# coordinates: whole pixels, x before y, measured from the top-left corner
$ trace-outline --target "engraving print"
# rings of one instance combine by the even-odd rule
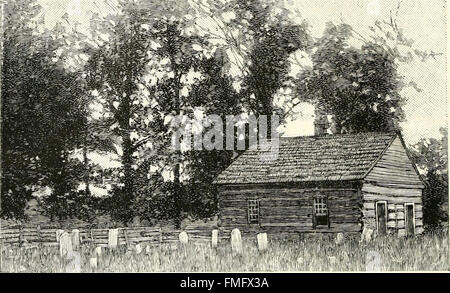
[[[449,271],[448,224],[447,1],[397,0],[163,0],[1,0],[1,129],[0,271],[37,273],[152,272],[304,272]],[[179,286],[214,288],[214,281],[186,279]],[[258,287],[268,286],[267,279],[257,279]]]

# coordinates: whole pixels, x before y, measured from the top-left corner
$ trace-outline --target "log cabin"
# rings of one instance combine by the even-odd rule
[[[422,192],[424,186],[416,167],[411,161],[401,133],[360,133],[279,138],[278,158],[272,161],[262,160],[264,153],[259,147],[247,150],[235,159],[215,180],[218,187],[219,221],[221,230],[228,231],[238,227],[243,233],[291,233],[361,233],[365,227],[376,231],[377,235],[390,234],[401,236],[411,236],[423,233]]]

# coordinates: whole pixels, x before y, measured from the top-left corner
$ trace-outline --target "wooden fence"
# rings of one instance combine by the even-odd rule
[[[89,244],[95,246],[96,257],[91,257],[89,261],[91,268],[97,268],[98,261],[97,257],[102,255],[102,247],[107,247],[114,250],[119,245],[127,245],[127,248],[134,244],[134,249],[137,254],[142,253],[142,247],[140,243],[146,243],[146,254],[150,248],[149,244],[153,243],[160,244],[166,242],[178,242],[183,245],[189,242],[206,241],[211,244],[211,248],[216,248],[220,238],[231,238],[231,247],[234,254],[242,254],[243,250],[241,232],[237,229],[233,229],[228,237],[219,237],[219,229],[212,229],[203,227],[180,230],[165,230],[158,228],[143,227],[129,228],[99,229],[74,229],[70,231],[65,231],[61,229],[24,228],[20,227],[17,229],[4,229],[0,230],[0,243],[2,248],[4,244],[15,245],[21,245],[29,248],[47,245],[58,246],[60,255],[68,260],[73,260],[75,256],[74,250],[78,249],[80,245]],[[268,245],[266,233],[260,233],[256,236],[259,251],[265,251]],[[80,271],[79,263],[75,263],[78,267],[77,271]]]
[[[38,244],[44,246],[59,246],[59,241],[58,236],[63,232],[68,232],[72,234],[74,230],[78,231],[79,244],[83,245],[108,246],[109,242],[110,229],[80,228],[70,230],[66,230],[51,228],[44,228],[38,227],[34,228],[24,227],[17,227],[0,230],[0,243],[8,245]],[[151,244],[174,242],[179,241],[179,236],[182,231],[186,232],[190,241],[199,241],[210,242],[212,238],[212,231],[215,229],[211,227],[199,227],[187,228],[183,230],[168,230],[155,227],[134,227],[132,228],[117,228],[117,238],[116,240],[118,245],[131,245],[144,242]],[[219,239],[228,238],[231,236],[219,235]]]
[[[148,245],[167,243],[173,243],[202,242],[211,244],[212,247],[216,247],[220,241],[231,239],[231,244],[233,252],[240,254],[242,251],[242,237],[252,239],[257,242],[258,248],[261,251],[266,250],[268,243],[267,233],[247,233],[241,234],[240,229],[226,230],[221,230],[208,226],[188,227],[182,230],[169,230],[156,227],[143,227],[121,228],[107,229],[109,228],[81,228],[69,230],[35,227],[37,228],[23,227],[19,226],[14,228],[0,229],[0,247],[7,245],[34,246],[54,246],[59,247],[61,256],[77,248],[81,245],[88,245],[93,246],[101,251],[101,247],[107,247],[113,249],[119,246],[134,246],[141,251],[140,243],[144,243]],[[271,234],[271,238],[292,238],[293,234],[300,236],[295,233],[279,234]],[[343,234],[339,232],[336,238],[336,243],[342,242]]]

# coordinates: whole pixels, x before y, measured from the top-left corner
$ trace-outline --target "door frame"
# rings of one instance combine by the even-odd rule
[[[404,203],[405,226],[405,235],[408,236],[413,236],[416,234],[415,229],[415,204],[413,203]],[[413,216],[413,235],[408,235],[408,221],[407,210],[407,206],[412,206]]]
[[[378,204],[380,203],[384,203],[385,207],[385,219],[386,217],[385,224],[386,235],[388,231],[388,211],[388,204],[386,200],[382,200],[380,201],[376,201],[375,204],[375,215],[376,223],[377,235],[379,231],[378,210]]]

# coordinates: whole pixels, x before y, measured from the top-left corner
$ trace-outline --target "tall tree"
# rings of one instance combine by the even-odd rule
[[[57,26],[51,31],[37,32],[37,28],[42,26],[42,20],[36,19],[41,9],[34,1],[22,1],[20,2],[8,2],[5,6],[5,19],[3,35],[2,100],[2,217],[24,218],[23,212],[27,202],[38,187],[50,187],[52,191],[47,206],[50,216],[66,217],[68,211],[57,208],[61,201],[66,201],[66,195],[73,191],[77,167],[70,158],[70,154],[78,145],[80,130],[83,126],[84,102],[79,76],[66,68],[66,58],[71,52],[62,49],[62,26]],[[70,38],[63,42],[71,42]]]
[[[232,0],[219,3],[215,1],[193,1],[199,14],[214,24],[213,26],[199,26],[206,32],[210,33],[214,38],[223,43],[227,54],[228,68],[229,74],[233,76],[235,87],[239,90],[247,112],[257,115],[267,115],[269,126],[271,123],[271,115],[278,114],[282,121],[285,117],[282,109],[275,103],[275,99],[280,90],[285,90],[294,86],[293,81],[289,74],[292,55],[301,50],[307,50],[312,42],[306,22],[297,23],[293,21],[293,12],[276,1],[246,0]],[[270,137],[270,126],[268,136]]]
[[[290,79],[288,74],[290,69],[290,55],[299,50],[305,50],[310,44],[310,38],[305,24],[295,24],[289,17],[289,12],[284,8],[280,8],[280,13],[274,13],[275,4],[270,5],[258,0],[239,0],[235,9],[237,15],[237,19],[248,21],[248,29],[252,32],[253,40],[251,44],[248,59],[248,72],[244,78],[242,86],[244,95],[248,102],[248,106],[256,115],[267,115],[268,126],[271,124],[271,115],[280,113],[281,109],[276,109],[274,103],[275,94],[283,87],[288,87],[290,84]],[[268,128],[268,137],[271,137],[270,126]]]
[[[202,108],[205,114],[218,114],[224,119],[226,114],[237,114],[242,111],[242,105],[246,105],[247,112],[252,113],[269,115],[273,114],[273,100],[276,93],[287,80],[289,54],[299,49],[305,47],[308,39],[304,26],[290,23],[285,15],[279,14],[286,21],[281,24],[270,14],[274,12],[259,1],[232,1],[233,5],[217,6],[213,3],[208,2],[209,8],[218,9],[210,13],[223,21],[218,27],[225,33],[219,39],[225,40],[225,45],[217,41],[218,37],[213,28],[207,29],[201,26],[204,16],[203,3],[193,3],[196,13],[192,9],[184,7],[182,11],[177,8],[163,14],[155,28],[160,27],[160,32],[155,31],[152,37],[159,48],[155,52],[156,59],[164,61],[159,64],[162,72],[168,72],[168,77],[159,78],[153,90],[158,105],[158,111],[166,114],[164,118],[177,117],[181,114],[192,114],[195,107]],[[178,152],[171,154],[173,163],[173,190],[176,226],[180,225],[182,207],[212,207],[214,200],[212,183],[213,177],[231,162],[232,151],[191,151],[184,155]],[[243,80],[241,97],[237,96],[235,81],[240,80],[230,74],[231,63],[238,62],[239,57],[231,56],[236,53],[240,55],[245,64],[239,64],[240,70],[245,71]],[[242,46],[236,43],[232,34],[226,27],[225,22],[235,29],[242,29],[241,34],[249,33],[257,37],[245,38]],[[193,87],[185,79],[194,72],[200,74],[200,80]],[[234,21],[228,22],[221,16],[231,10],[235,16]],[[164,123],[158,123],[162,128],[158,132],[174,131]],[[180,181],[181,174],[189,178],[183,185]],[[251,48],[251,61],[244,46]],[[206,55],[214,50],[217,54],[213,58]],[[214,208],[203,209],[204,216]],[[236,50],[229,51],[230,46]],[[181,173],[181,165],[185,167]]]
[[[115,216],[125,222],[129,221],[133,215],[131,208],[136,192],[134,178],[141,178],[137,171],[147,173],[151,167],[158,164],[169,166],[173,174],[173,193],[177,222],[179,226],[180,199],[180,173],[181,157],[177,151],[170,151],[170,138],[174,128],[170,126],[170,119],[179,115],[187,108],[185,94],[189,72],[194,71],[203,54],[198,48],[202,43],[201,38],[186,33],[190,23],[189,17],[189,7],[187,3],[181,4],[174,2],[161,3],[157,1],[130,1],[121,3],[117,16],[109,16],[102,21],[94,21],[92,26],[97,32],[100,46],[92,51],[88,68],[88,79],[92,89],[96,89],[103,101],[104,110],[110,113],[105,119],[114,133],[121,137],[122,162],[123,176],[119,192],[121,200],[117,205],[117,212]]]
[[[424,174],[425,184],[425,188],[423,194],[423,201],[424,225],[427,230],[434,230],[440,227],[443,221],[448,221],[448,130],[442,127],[440,130],[442,136],[441,139],[429,138],[431,139],[422,139],[410,148],[410,152],[415,163]]]
[[[103,19],[93,19],[91,25],[95,34],[94,38],[99,46],[91,49],[89,53],[90,59],[86,67],[85,66],[89,87],[99,93],[102,108],[109,114],[103,117],[102,124],[109,127],[112,135],[118,136],[120,143],[122,167],[121,185],[115,195],[118,201],[113,214],[116,219],[126,223],[132,219],[133,215],[131,208],[133,197],[133,184],[135,159],[133,155],[136,149],[137,138],[131,136],[137,131],[145,116],[137,115],[138,111],[145,111],[140,93],[139,85],[148,61],[147,48],[149,44],[146,40],[146,28],[142,26],[142,15],[136,5],[135,0],[128,3],[120,3],[118,15],[110,15]]]
[[[189,161],[186,172],[190,175],[184,188],[186,196],[183,200],[183,205],[189,213],[191,217],[209,217],[217,211],[217,191],[214,186],[213,181],[219,173],[229,166],[235,153],[234,151],[225,149],[219,150],[189,150],[186,155]],[[194,107],[198,107],[202,109],[204,115],[218,115],[224,123],[223,124],[224,133],[226,133],[226,115],[238,115],[242,113],[243,102],[233,85],[233,80],[225,71],[227,61],[224,53],[222,49],[217,49],[213,57],[209,58],[203,60],[200,69],[203,78],[193,88],[189,96],[190,101]],[[204,134],[216,125],[212,125],[202,130],[202,138]]]
[[[203,55],[203,46],[206,46],[206,42],[198,36],[184,34],[182,28],[187,26],[182,17],[173,17],[172,19],[163,17],[157,22],[151,35],[158,48],[154,52],[154,56],[160,60],[167,60],[167,62],[160,62],[156,70],[167,73],[157,80],[153,90],[159,113],[164,115],[160,117],[167,122],[172,118],[177,118],[188,111],[192,107],[185,91],[188,91],[188,73],[198,71]],[[182,199],[181,166],[184,159],[179,150],[174,150],[169,154],[172,167],[170,168],[173,174],[173,193],[175,209],[174,210],[175,225],[179,228],[182,216]],[[163,133],[167,132],[172,133],[178,130],[169,123],[153,123],[158,126],[155,132],[159,133]]]
[[[352,31],[347,24],[335,25],[329,22],[322,38],[317,41],[316,45],[317,49],[311,57],[313,66],[301,73],[298,79],[298,91],[301,101],[310,101],[334,117],[334,131],[338,133],[345,132],[390,131],[400,128],[398,124],[404,117],[404,113],[401,107],[404,103],[404,99],[399,93],[402,87],[402,81],[397,72],[397,65],[394,59],[383,47],[373,43],[364,44],[360,49],[349,46],[348,41]]]
[[[310,58],[312,66],[301,66],[303,70],[296,77],[298,99],[292,99],[287,108],[287,115],[293,115],[295,106],[305,101],[313,103],[318,111],[333,116],[331,131],[336,133],[348,132],[383,131],[401,130],[399,124],[404,118],[403,106],[407,100],[400,93],[403,88],[410,87],[420,92],[422,88],[414,81],[406,78],[398,73],[398,67],[416,61],[426,62],[430,57],[435,59],[443,52],[426,51],[415,46],[413,39],[407,37],[398,22],[401,15],[401,0],[391,12],[389,19],[379,19],[375,21],[373,26],[369,26],[370,34],[362,34],[352,27],[344,22],[337,25],[328,23],[323,36],[317,40],[310,49]]]

